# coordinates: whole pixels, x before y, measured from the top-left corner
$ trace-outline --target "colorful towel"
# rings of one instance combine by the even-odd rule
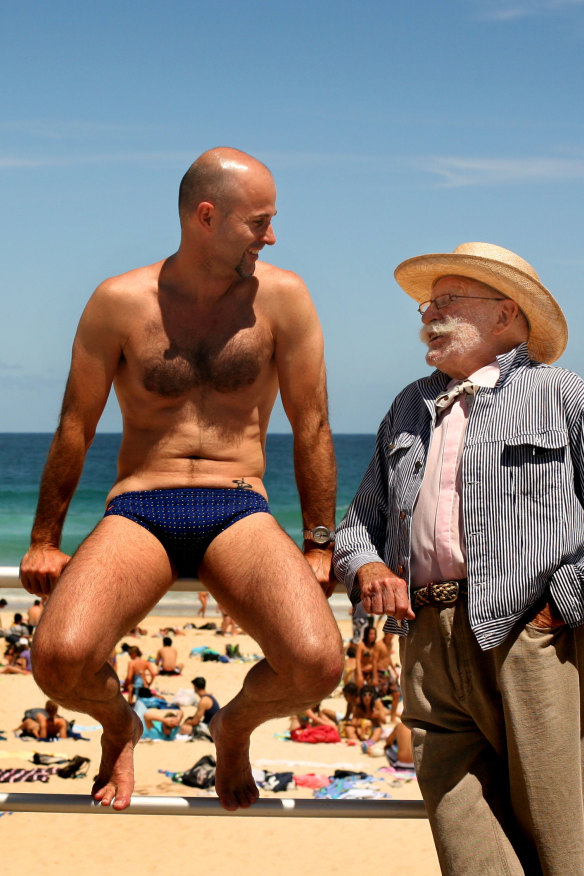
[[[291,731],[290,736],[293,741],[309,743],[334,743],[341,742],[341,738],[336,728],[332,726],[321,725],[308,727],[304,729],[296,729]]]
[[[56,772],[57,767],[37,768],[30,769],[16,768],[0,770],[0,783],[34,782],[39,781],[45,783],[49,781],[50,776]]]
[[[298,787],[306,787],[314,789],[319,789],[327,786],[331,783],[331,779],[328,776],[311,773],[312,774],[300,775],[294,775],[294,781]]]

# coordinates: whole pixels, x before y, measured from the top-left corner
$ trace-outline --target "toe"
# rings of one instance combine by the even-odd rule
[[[239,804],[235,797],[231,795],[220,795],[219,798],[221,806],[228,811],[235,811],[239,808]]]
[[[122,794],[118,793],[113,804],[113,808],[118,811],[125,809],[130,805],[131,799],[130,794],[126,793]]]
[[[102,789],[95,794],[94,797],[96,800],[100,801],[103,806],[109,806],[114,798],[115,793],[115,789],[109,785],[105,785]]]

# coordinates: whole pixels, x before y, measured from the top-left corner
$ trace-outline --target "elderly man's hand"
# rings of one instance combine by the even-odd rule
[[[357,572],[357,577],[361,591],[361,600],[364,610],[369,614],[386,614],[394,617],[399,620],[405,619],[412,620],[415,616],[408,598],[407,585],[405,580],[397,576],[383,563],[374,562],[363,565]]]

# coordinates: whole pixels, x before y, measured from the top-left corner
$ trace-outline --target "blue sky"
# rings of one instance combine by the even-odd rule
[[[332,424],[336,432],[373,432],[397,390],[426,370],[414,303],[396,285],[392,271],[401,260],[425,252],[450,251],[463,241],[483,240],[512,248],[533,264],[566,313],[572,336],[560,364],[584,375],[582,277],[584,266],[584,0],[425,0],[411,3],[373,0],[221,2],[108,2],[4,0],[0,13],[2,95],[0,121],[0,206],[2,311],[0,357],[0,431],[52,431],[56,425],[76,323],[93,288],[104,278],[159,259],[176,250],[180,238],[175,199],[181,175],[198,154],[215,145],[235,145],[269,164],[278,185],[277,243],[265,258],[301,274],[313,294],[325,331]],[[100,430],[120,430],[116,404],[109,402]],[[286,431],[286,419],[278,406],[271,430]]]

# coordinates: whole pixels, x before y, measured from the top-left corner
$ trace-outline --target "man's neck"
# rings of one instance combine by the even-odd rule
[[[494,347],[476,354],[471,354],[445,367],[439,369],[445,373],[452,379],[459,380],[465,380],[482,368],[495,362],[498,356],[508,353],[519,344],[515,343],[510,345],[505,345],[500,347]]]
[[[175,254],[166,259],[161,270],[159,282],[161,287],[169,292],[197,301],[206,301],[211,303],[221,298],[241,281],[234,271],[214,272],[208,262],[184,251],[180,248]]]

